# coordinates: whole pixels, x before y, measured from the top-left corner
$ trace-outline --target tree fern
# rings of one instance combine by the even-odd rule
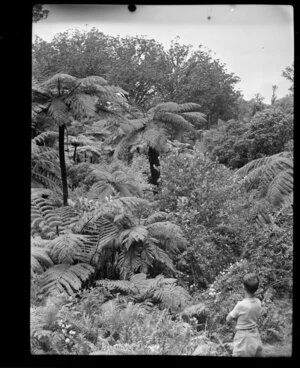
[[[79,263],[75,265],[63,264],[56,265],[50,268],[43,273],[41,277],[41,292],[47,295],[54,295],[64,293],[71,295],[82,287],[83,282],[87,280],[94,271],[94,269],[91,265],[84,263]]]
[[[68,196],[68,192],[64,148],[64,137],[66,125],[73,115],[78,118],[93,115],[96,103],[110,101],[120,101],[124,100],[123,94],[126,92],[116,86],[109,86],[103,78],[96,76],[92,76],[79,79],[63,73],[58,73],[40,84],[34,83],[32,87],[33,102],[33,106],[41,104],[47,104],[44,110],[48,115],[52,117],[55,122],[59,127],[59,143],[60,163],[63,194],[63,203],[67,206]]]
[[[283,152],[274,155],[254,160],[250,162],[238,170],[237,169],[236,176],[244,177],[243,181],[248,189],[252,189],[257,182],[259,185],[259,191],[260,195],[266,198],[270,203],[276,207],[284,205],[291,202],[291,197],[293,190],[293,162],[289,152]]]

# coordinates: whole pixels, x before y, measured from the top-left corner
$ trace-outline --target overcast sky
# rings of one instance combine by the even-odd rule
[[[290,83],[281,76],[283,69],[294,62],[294,40],[293,7],[288,5],[137,5],[136,12],[130,12],[126,5],[90,5],[52,4],[43,6],[50,11],[47,19],[33,24],[33,37],[37,35],[47,41],[51,41],[56,34],[71,29],[89,30],[93,27],[106,34],[114,36],[127,36],[144,35],[160,42],[167,48],[176,36],[180,37],[180,43],[193,45],[196,49],[201,43],[212,51],[215,58],[226,64],[228,72],[232,72],[241,78],[241,82],[236,85],[243,94],[245,99],[250,99],[258,92],[265,97],[265,102],[269,104],[272,92],[272,85],[278,85],[277,96],[281,97],[289,92]]]

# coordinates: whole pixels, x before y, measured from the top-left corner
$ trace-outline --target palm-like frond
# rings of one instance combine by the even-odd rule
[[[74,234],[69,232],[65,234],[58,237],[51,241],[48,247],[50,251],[50,255],[54,262],[57,263],[72,264],[76,261],[85,263],[89,263],[94,252],[95,251],[94,246],[93,238],[87,235]]]
[[[204,114],[200,112],[185,112],[179,114],[186,120],[194,125],[202,127],[204,123],[208,122],[207,121]]]
[[[155,212],[149,216],[147,218],[144,223],[144,225],[149,225],[157,222],[161,222],[169,219],[172,215],[171,215],[168,213],[161,211],[157,211],[159,212]]]
[[[60,98],[56,97],[58,98],[53,98],[48,108],[48,112],[49,114],[58,125],[62,125],[66,123],[67,122],[69,117],[68,108],[64,101]]]
[[[94,116],[96,111],[96,106],[95,108],[96,101],[94,97],[84,93],[74,93],[67,97],[64,101],[70,108],[74,114],[74,116],[79,118],[86,117],[92,117]]]
[[[166,278],[160,274],[156,278],[148,279],[144,273],[139,273],[131,276],[129,280],[114,281],[112,280],[100,280],[96,282],[96,284],[107,289],[111,292],[121,292],[129,295],[133,295],[136,301],[141,301],[148,299],[161,303],[166,308],[171,308],[174,312],[183,309],[191,298],[186,290],[176,284],[178,280],[171,278]]]
[[[79,263],[75,265],[63,264],[56,265],[48,269],[44,273],[41,278],[41,292],[47,295],[66,293],[69,295],[71,295],[82,287],[82,283],[86,281],[94,271],[94,269],[91,265],[84,263]]]
[[[86,180],[90,180],[92,178],[97,181],[93,185],[88,193],[88,198],[97,198],[99,199],[107,197],[111,195],[118,194],[125,197],[135,195],[141,196],[142,193],[139,187],[138,183],[135,183],[133,178],[129,176],[124,171],[116,169],[109,169],[113,172],[106,171],[108,170],[100,167],[99,169],[95,169],[91,174],[89,174]]]
[[[261,196],[265,196],[268,201],[276,207],[284,205],[291,200],[291,195],[293,191],[293,162],[289,152],[286,153],[282,152],[282,153],[254,160],[250,162],[238,170],[237,169],[236,176],[244,177],[243,181],[248,189],[252,189],[254,184],[258,182],[259,184],[259,189]]]
[[[194,126],[187,120],[184,117],[172,112],[171,112],[160,111],[155,114],[155,119],[160,121],[164,123],[170,124],[177,130],[193,130]]]
[[[141,145],[141,146],[145,145],[159,151],[164,151],[166,147],[167,143],[168,135],[167,130],[159,126],[155,127],[149,128],[142,132],[139,138],[141,139],[137,140],[136,145],[137,146]]]
[[[42,145],[46,146],[47,144],[46,145],[47,140],[52,139],[54,140],[58,138],[58,134],[57,132],[49,131],[45,131],[47,132],[43,132],[32,139],[32,143],[33,145],[37,145],[41,146]],[[56,154],[56,158],[58,158],[57,156]]]
[[[99,259],[104,248],[109,246],[113,244],[119,232],[118,227],[111,221],[104,217],[100,216],[99,217],[90,222],[86,225],[82,231],[82,234],[88,235],[92,236],[90,238],[93,244],[93,254],[91,260],[91,264],[96,265]]]
[[[147,239],[148,235],[148,231],[147,230],[144,226],[139,225],[131,228],[127,230],[122,231],[122,232],[119,237],[118,236],[117,243],[126,246],[124,247],[128,250],[133,243],[143,242]]]
[[[31,230],[33,234],[36,232],[40,233],[44,237],[50,239],[57,234],[60,223],[60,219],[59,215],[55,211],[52,202],[46,199],[36,196],[31,199]]]
[[[31,269],[32,273],[42,273],[46,269],[54,265],[52,259],[50,258],[48,249],[35,246],[31,246]]]
[[[58,156],[55,150],[49,147],[42,146],[38,146],[34,140],[32,146],[31,174],[33,179],[49,188],[61,193],[61,185],[60,170],[58,162]],[[40,137],[41,141],[44,137]]]
[[[266,195],[266,199],[275,206],[278,207],[286,203],[293,203],[293,195],[292,197],[293,189],[293,170],[290,169],[279,172],[278,175],[274,176],[273,180],[269,183]]]
[[[180,227],[168,221],[164,221],[162,222],[158,222],[152,223],[146,226],[150,236],[159,240],[165,245],[166,249],[173,251],[178,249],[182,250],[186,249],[187,242]]]
[[[55,89],[59,86],[61,90],[66,89],[71,90],[76,87],[78,83],[77,78],[74,77],[70,75],[62,73],[57,73],[51,77],[40,84],[41,87],[48,90]]]

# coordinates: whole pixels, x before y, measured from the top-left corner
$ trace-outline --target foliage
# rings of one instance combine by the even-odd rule
[[[244,136],[245,139],[249,140],[249,148],[248,155],[249,161],[264,156],[269,156],[283,151],[285,143],[293,137],[293,116],[285,115],[280,109],[265,109],[265,110],[255,115],[250,123],[248,132]]]
[[[239,168],[251,161],[266,156],[270,156],[283,151],[287,142],[293,138],[293,115],[284,113],[282,110],[278,109],[275,103],[273,108],[269,108],[255,114],[249,123],[238,122],[233,120],[220,124],[217,128],[212,129],[205,133],[203,140],[205,150],[212,159],[216,159],[221,163],[232,168]]]
[[[294,89],[294,63],[290,66],[288,66],[283,70],[282,75],[284,77],[291,82],[292,82],[292,86],[288,89],[293,93]]]
[[[46,19],[48,17],[49,11],[50,10],[43,9],[43,5],[39,4],[35,4],[34,6],[33,4],[33,15],[32,13],[33,18],[33,22],[35,22],[35,23],[43,19]]]
[[[266,157],[254,160],[250,162],[238,170],[236,174],[244,178],[243,180],[248,190],[254,188],[258,188],[258,193],[260,197],[265,197],[274,207],[287,206],[293,203],[293,166],[292,155],[288,152],[281,152],[281,153]]]

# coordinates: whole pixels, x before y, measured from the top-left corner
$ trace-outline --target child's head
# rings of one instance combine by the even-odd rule
[[[257,290],[259,285],[259,279],[257,275],[253,273],[247,273],[243,278],[243,282],[245,290],[250,294],[254,294]]]

